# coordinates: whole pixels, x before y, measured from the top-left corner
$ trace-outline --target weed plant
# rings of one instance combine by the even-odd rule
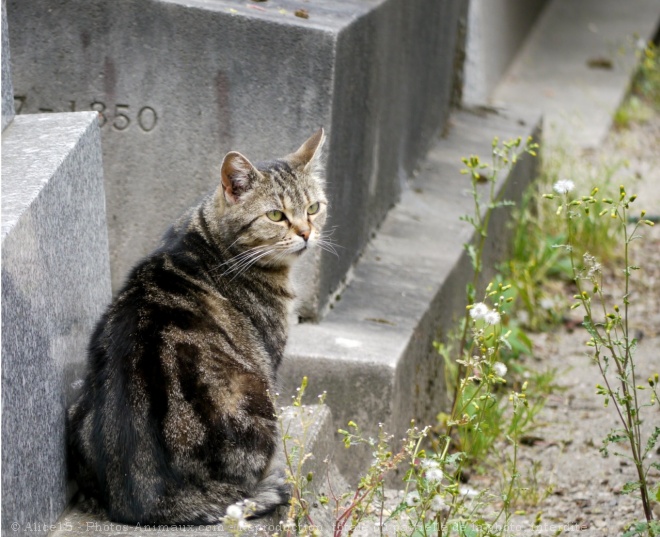
[[[624,186],[620,186],[618,197],[600,197],[598,188],[594,188],[588,196],[574,197],[571,193],[576,186],[569,180],[561,180],[554,184],[555,194],[545,194],[546,198],[560,200],[555,213],[563,218],[567,241],[561,247],[569,258],[574,281],[577,291],[572,309],[581,309],[584,315],[582,324],[591,337],[587,344],[592,349],[591,356],[601,375],[603,384],[596,384],[596,393],[603,397],[605,407],[612,407],[620,426],[607,433],[601,451],[605,456],[614,448],[616,455],[632,460],[637,476],[636,480],[626,483],[621,492],[638,494],[646,521],[633,524],[625,536],[642,535],[656,536],[660,534],[660,523],[654,520],[651,501],[660,499],[660,482],[653,484],[649,482],[649,469],[654,468],[660,470],[660,463],[650,462],[649,455],[653,453],[660,438],[660,427],[656,425],[646,436],[641,426],[646,418],[652,424],[652,412],[660,406],[658,399],[658,372],[643,383],[638,378],[634,356],[638,342],[633,336],[629,320],[629,310],[631,302],[631,278],[642,267],[631,265],[630,252],[634,241],[642,238],[639,230],[644,226],[653,226],[653,222],[645,218],[645,210],[634,214],[632,208],[637,196],[628,194]],[[594,212],[597,218],[605,219],[622,246],[621,258],[623,263],[624,289],[619,304],[609,304],[605,294],[602,265],[596,257],[579,245],[576,236],[581,220],[594,218]],[[618,447],[626,443],[631,451],[626,454]]]
[[[614,124],[620,128],[628,128],[631,123],[641,123],[646,122],[653,116],[655,111],[660,110],[660,54],[657,45],[651,42],[646,46],[638,50],[639,58],[639,67],[631,85],[630,96],[616,112],[614,118]]]

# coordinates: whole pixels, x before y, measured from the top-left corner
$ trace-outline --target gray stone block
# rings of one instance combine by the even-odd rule
[[[114,288],[120,284],[130,266],[156,244],[161,234],[179,213],[219,182],[219,165],[226,151],[237,150],[256,160],[289,153],[322,124],[329,133],[327,170],[333,238],[341,247],[339,259],[321,252],[309,259],[300,279],[309,283],[300,291],[303,317],[315,318],[401,192],[401,187],[442,127],[448,112],[459,0],[285,0],[264,3],[191,0],[71,0],[52,7],[52,0],[9,0],[8,13],[11,26],[12,64],[18,112],[93,108],[101,112]],[[308,19],[294,15],[298,9],[307,10]]]
[[[465,286],[473,273],[462,245],[470,240],[472,228],[458,217],[472,213],[472,202],[465,176],[459,174],[462,156],[478,154],[486,158],[490,155],[492,137],[503,139],[538,134],[539,116],[506,118],[493,115],[482,117],[465,113],[453,114],[449,135],[432,148],[418,175],[404,192],[401,202],[390,212],[354,270],[352,280],[332,309],[319,325],[302,324],[293,328],[281,373],[284,394],[292,394],[303,375],[308,376],[310,386],[317,391],[328,391],[326,402],[332,410],[336,426],[345,428],[348,421],[354,419],[367,435],[376,436],[379,421],[397,438],[403,437],[413,417],[421,425],[434,424],[438,412],[447,409],[443,362],[432,346],[433,340],[445,336],[465,308]],[[536,160],[524,155],[508,177],[502,177],[499,187],[507,199],[519,199],[524,186],[534,177]],[[492,216],[490,238],[484,256],[484,267],[492,267],[502,258],[506,243],[508,213],[504,209]],[[367,449],[351,448],[337,461],[341,472],[355,480],[371,455]]]
[[[281,414],[282,431],[292,438],[285,443],[291,451],[290,456],[295,473],[301,455],[313,454],[304,460],[300,471],[302,476],[312,472],[314,476],[308,489],[310,493],[305,499],[312,501],[312,494],[327,493],[327,473],[335,491],[346,491],[348,485],[331,462],[329,466],[329,472],[325,461],[332,458],[335,446],[333,421],[329,408],[323,405],[298,407],[283,407]],[[91,537],[95,536],[118,537],[128,535],[148,534],[157,537],[171,537],[181,535],[195,537],[213,535],[224,536],[237,534],[228,529],[226,524],[211,526],[136,526],[121,524],[107,520],[103,516],[84,512],[74,504],[52,527],[53,531],[50,537]],[[284,535],[282,522],[287,519],[287,509],[281,506],[276,513],[270,516],[248,522],[241,535],[255,535],[266,537],[278,532]],[[332,535],[332,520],[331,513],[318,507],[312,507],[311,514],[314,525],[320,528],[322,535]],[[283,452],[278,455],[283,458]]]
[[[1,90],[2,96],[1,109],[2,115],[1,124],[2,132],[7,127],[14,117],[14,110],[13,89],[11,77],[9,43],[6,9],[6,0],[2,0],[1,31],[2,47],[1,56],[2,54],[1,65]]]
[[[463,101],[467,106],[488,105],[490,97],[531,31],[535,22],[549,0],[527,0],[523,2],[516,0],[470,0],[469,2],[465,51]]]
[[[2,532],[46,535],[49,525],[58,519],[69,498],[65,467],[65,410],[75,395],[72,383],[82,376],[88,340],[93,325],[110,299],[110,280],[99,128],[95,113],[36,115],[17,116],[2,135],[2,501]]]

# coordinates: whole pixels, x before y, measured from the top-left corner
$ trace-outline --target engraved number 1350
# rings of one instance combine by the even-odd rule
[[[149,106],[145,106],[140,109],[134,117],[129,105],[121,104],[116,104],[112,114],[108,111],[105,103],[99,101],[95,101],[90,105],[91,109],[99,113],[101,128],[111,121],[111,126],[116,130],[123,131],[129,128],[134,118],[139,128],[145,132],[150,132],[155,128],[158,121],[158,117],[155,110]]]

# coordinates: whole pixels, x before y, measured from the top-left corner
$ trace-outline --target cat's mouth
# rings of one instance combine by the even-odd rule
[[[301,255],[309,249],[312,245],[309,241],[301,241],[296,245],[297,247],[295,251],[293,253],[298,256]]]

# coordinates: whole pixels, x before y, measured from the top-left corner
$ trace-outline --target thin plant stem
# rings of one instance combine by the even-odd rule
[[[590,320],[593,335],[592,339],[595,349],[595,359],[605,383],[607,393],[613,403],[630,446],[637,475],[643,510],[647,523],[653,521],[653,513],[651,508],[647,481],[643,463],[641,421],[639,417],[640,404],[638,399],[635,366],[632,354],[633,343],[630,338],[629,316],[631,267],[630,262],[630,244],[635,236],[641,220],[635,226],[630,234],[626,225],[628,215],[624,201],[626,191],[621,187],[619,203],[612,211],[612,217],[620,221],[623,235],[624,271],[623,315],[618,314],[619,310],[615,307],[616,314],[609,323],[602,289],[599,285],[596,292],[603,308],[604,317],[608,323],[603,337],[596,323],[592,323],[593,315],[588,296],[583,290],[574,255],[574,228],[571,222],[571,204],[566,193],[563,201],[568,237],[567,247],[572,272],[577,289],[579,302],[585,310],[586,318]],[[603,346],[610,352],[617,372],[622,396],[620,398],[610,383],[607,372],[602,363],[601,354]],[[649,524],[648,531],[650,536],[654,536],[654,531]]]

